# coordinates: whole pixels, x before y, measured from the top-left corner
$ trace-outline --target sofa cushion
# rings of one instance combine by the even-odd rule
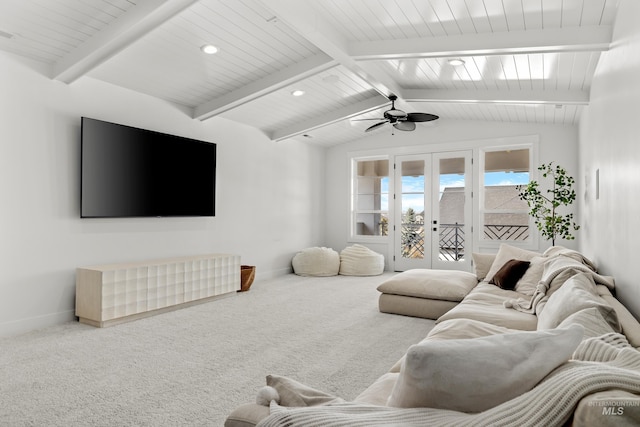
[[[382,406],[385,406],[388,399],[398,378],[399,374],[398,372],[390,372],[383,375],[379,378],[359,395],[354,400],[355,403],[359,403]]]
[[[596,286],[592,276],[588,273],[579,273],[570,278],[555,292],[550,297],[542,310],[538,315],[538,322],[537,329],[539,330],[555,328],[564,320],[571,315],[586,308],[597,308],[601,315],[612,327],[617,332],[621,331],[620,325],[615,310],[603,299],[597,294]]]
[[[495,260],[496,254],[490,254],[472,252],[472,256],[473,264],[474,271],[479,282],[485,279],[490,269],[492,264]]]
[[[615,332],[615,331],[611,326],[604,318],[597,307],[590,307],[578,311],[570,315],[561,322],[558,326],[558,328],[566,328],[574,324],[577,324],[583,326],[585,330],[584,334],[584,338],[592,338]]]
[[[379,285],[377,289],[382,293],[409,296],[414,297],[458,302],[462,300],[477,283],[477,277],[472,273],[462,271],[419,269],[413,269],[397,274]]]
[[[429,340],[411,347],[408,351],[399,376],[388,402],[388,406],[407,408],[416,407],[427,407],[475,413],[489,409],[529,391],[554,369],[568,360],[582,339],[583,327],[573,326],[567,329],[556,329],[551,331],[510,333],[479,338],[455,340]]]
[[[524,275],[531,262],[513,259],[508,261],[498,270],[489,283],[494,284],[502,289],[513,290],[515,287],[518,280]]]
[[[503,265],[512,259],[528,261],[537,256],[541,256],[541,253],[526,250],[502,243],[504,244],[501,244],[494,261],[485,279],[486,281],[490,281],[493,277]]]
[[[612,295],[610,290],[605,286],[601,285],[597,285],[598,294],[615,310],[622,329],[622,333],[626,336],[629,342],[632,346],[640,349],[640,327],[636,319],[623,304]]]
[[[269,416],[270,410],[268,406],[259,405],[255,403],[245,404],[240,406],[231,412],[225,421],[224,427],[254,427],[263,419]]]
[[[426,338],[420,342],[424,342],[429,340],[462,339],[479,338],[494,335],[517,332],[521,331],[508,328],[470,319],[451,319],[435,325],[429,332]]]
[[[463,318],[476,320],[512,329],[523,330],[536,330],[537,320],[536,315],[524,313],[519,311],[504,307],[503,302],[510,299],[527,298],[531,298],[513,291],[501,289],[495,286],[485,282],[481,282],[469,292],[469,294],[455,307],[437,319],[437,323],[452,319],[458,319]]]
[[[514,289],[518,292],[525,295],[534,295],[536,288],[542,277],[544,270],[545,261],[549,259],[542,256],[537,256],[529,260],[530,264],[523,277],[518,280]]]

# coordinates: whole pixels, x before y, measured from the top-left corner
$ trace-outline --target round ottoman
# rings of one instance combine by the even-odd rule
[[[363,276],[381,275],[384,270],[384,256],[361,245],[356,244],[342,250],[340,254],[340,275]]]
[[[303,276],[334,276],[338,274],[340,267],[340,256],[336,251],[330,248],[320,247],[313,247],[302,250],[295,255],[292,261],[293,270],[295,274]]]

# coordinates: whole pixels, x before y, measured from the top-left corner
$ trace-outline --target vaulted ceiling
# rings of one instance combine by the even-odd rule
[[[609,49],[618,0],[55,0],[1,0],[0,5],[0,49],[50,65],[52,78],[71,85],[84,75],[184,106],[194,119],[205,120],[219,116],[257,127],[274,141],[299,137],[312,144],[329,146],[364,137],[366,128],[377,121],[359,121],[380,117],[389,106],[388,95],[397,94],[396,108],[409,112],[428,112],[444,118],[509,122],[576,124],[589,98],[591,80],[601,53]],[[209,56],[200,50],[206,43],[218,47],[218,53]],[[453,58],[464,61],[460,66],[449,63]],[[303,96],[291,95],[296,90],[305,91]],[[386,126],[371,133],[390,131]]]

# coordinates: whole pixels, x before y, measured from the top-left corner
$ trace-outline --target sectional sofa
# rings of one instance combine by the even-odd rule
[[[598,274],[593,264],[580,253],[557,246],[539,254],[503,244],[496,255],[474,254],[475,273],[412,270],[396,275],[380,285],[381,311],[428,317],[438,314],[436,325],[424,340],[410,347],[402,359],[350,403],[285,377],[269,376],[255,403],[243,405],[232,412],[225,423],[226,427],[319,425],[326,426],[425,426],[549,426],[640,425],[640,324],[615,297],[614,278]]]

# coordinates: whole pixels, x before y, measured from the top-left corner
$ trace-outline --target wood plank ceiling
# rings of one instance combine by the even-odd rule
[[[364,129],[374,122],[350,119],[380,117],[389,106],[388,94],[398,95],[397,107],[407,112],[424,111],[449,119],[577,125],[583,107],[588,104],[591,81],[601,53],[609,48],[618,0],[65,0],[1,0],[0,5],[0,49],[51,65],[51,77],[69,84],[85,75],[181,105],[198,121],[220,116],[256,127],[275,141],[298,137],[310,143],[329,146],[365,137]],[[216,55],[204,55],[199,48],[208,42],[220,48]],[[292,96],[293,90],[304,90],[304,96]],[[464,62],[456,66],[448,61],[454,58]]]

